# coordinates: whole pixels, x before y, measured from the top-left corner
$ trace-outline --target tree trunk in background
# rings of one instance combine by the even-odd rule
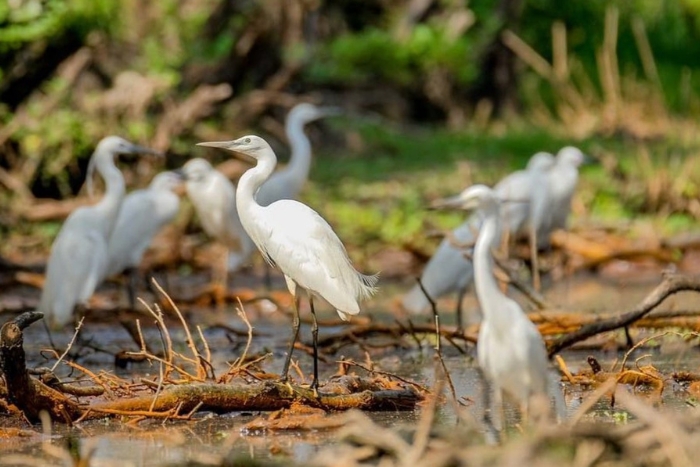
[[[479,77],[469,93],[470,99],[475,103],[486,98],[492,102],[494,111],[497,115],[517,111],[519,106],[517,90],[516,56],[501,42],[501,31],[508,29],[518,32],[524,0],[500,0],[496,13],[502,22],[501,30],[494,36],[493,41],[486,49],[481,59]]]

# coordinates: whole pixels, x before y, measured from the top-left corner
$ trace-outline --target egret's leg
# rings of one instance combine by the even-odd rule
[[[533,287],[538,293],[541,289],[540,274],[539,270],[538,253],[537,234],[536,229],[532,228],[530,230],[530,245],[531,265],[531,269],[533,281]]]
[[[130,308],[132,311],[136,309],[136,287],[138,279],[138,269],[134,267],[128,267],[124,272],[127,277],[127,285],[126,283],[128,301]]]
[[[264,274],[263,278],[264,282],[264,285],[267,291],[273,290],[272,289],[272,278],[271,269],[272,269],[267,262],[263,262]]]
[[[299,331],[300,326],[299,303],[299,298],[296,296],[294,296],[294,306],[293,329],[292,338],[287,354],[282,371],[280,381],[286,382],[288,378],[288,374],[295,343],[297,339]]]
[[[311,385],[311,389],[314,390],[318,389],[318,326],[317,319],[313,303],[313,297],[309,292],[309,300],[310,308],[312,316],[312,327],[311,327],[313,347],[313,380]]]
[[[463,314],[463,310],[462,303],[467,291],[467,287],[463,287],[458,291],[457,300],[456,317],[457,333],[463,334],[464,329]]]

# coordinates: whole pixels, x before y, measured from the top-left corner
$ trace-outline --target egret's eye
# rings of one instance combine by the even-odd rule
[[[251,138],[246,138],[244,142],[247,144],[250,144],[251,142]]]

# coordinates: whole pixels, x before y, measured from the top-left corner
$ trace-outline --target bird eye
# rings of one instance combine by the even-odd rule
[[[251,138],[246,138],[245,141],[246,144],[250,144],[251,142]]]

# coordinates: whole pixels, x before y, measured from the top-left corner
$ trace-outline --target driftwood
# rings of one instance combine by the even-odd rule
[[[588,324],[556,340],[548,345],[548,351],[550,356],[576,343],[601,333],[625,327],[644,317],[669,296],[682,291],[691,291],[700,292],[700,278],[692,276],[675,274],[665,274],[661,283],[640,303],[629,311],[613,317]]]
[[[188,346],[196,358],[185,357],[173,350],[168,331],[164,330],[164,337],[168,343],[164,357],[157,357],[142,349],[142,354],[150,360],[160,362],[164,369],[158,381],[143,380],[137,385],[104,372],[95,374],[70,361],[65,363],[88,376],[93,382],[86,387],[64,385],[48,370],[34,372],[41,375],[41,379],[32,378],[25,365],[25,354],[23,348],[23,329],[44,316],[40,313],[28,312],[3,325],[1,332],[0,348],[5,385],[0,384],[0,396],[19,409],[29,421],[39,421],[39,411],[46,410],[54,421],[69,423],[76,420],[103,417],[107,415],[175,419],[188,419],[197,411],[203,410],[219,413],[244,410],[271,411],[302,405],[332,411],[352,409],[373,410],[412,410],[423,397],[414,385],[383,375],[371,378],[343,374],[332,378],[317,391],[301,386],[270,380],[268,375],[255,374],[248,369],[255,362],[244,363],[247,348],[242,357],[216,383],[209,360],[209,354],[201,355],[193,345],[189,329],[183,321],[187,335]],[[183,369],[177,362],[177,358],[184,359],[184,364],[195,365],[195,371]],[[67,397],[64,392],[90,401],[77,402]],[[230,382],[234,376],[248,376],[239,382]],[[41,381],[50,381],[54,389]],[[163,326],[162,314],[158,325]],[[251,379],[259,381],[250,383]]]

